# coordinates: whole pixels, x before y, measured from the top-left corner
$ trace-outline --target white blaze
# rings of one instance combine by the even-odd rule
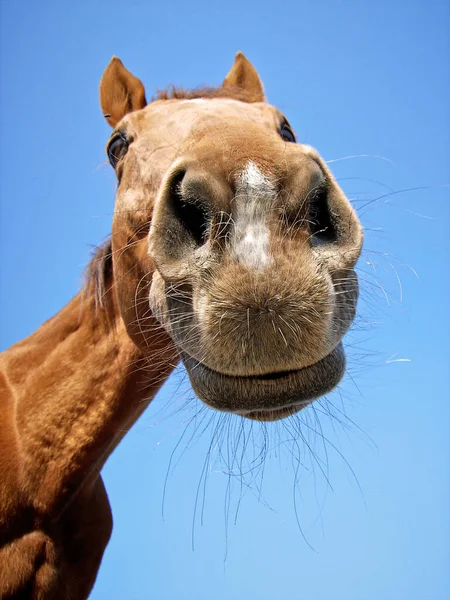
[[[272,259],[269,252],[269,230],[267,222],[268,211],[272,208],[275,191],[273,184],[258,168],[251,160],[240,175],[235,201],[236,210],[235,215],[235,224],[233,248],[233,254],[235,259],[253,269],[262,270],[271,263]]]

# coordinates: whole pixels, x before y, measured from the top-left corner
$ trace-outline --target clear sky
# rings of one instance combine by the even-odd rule
[[[102,152],[109,132],[98,105],[98,81],[113,53],[144,81],[148,95],[172,82],[186,87],[220,83],[233,62],[235,52],[242,49],[260,72],[270,101],[284,111],[301,140],[316,147],[329,163],[366,226],[365,250],[359,264],[362,287],[359,319],[347,339],[349,373],[337,392],[303,413],[301,432],[276,424],[253,428],[254,438],[245,461],[256,459],[265,438],[269,446],[267,460],[241,483],[236,470],[227,471],[227,453],[239,446],[240,421],[231,419],[219,442],[213,437],[218,415],[205,410],[205,431],[184,430],[197,407],[182,371],[174,375],[105,466],[104,476],[114,514],[115,528],[92,597],[96,600],[241,600],[313,599],[318,600],[444,600],[450,598],[450,446],[449,207],[450,159],[450,8],[447,0],[332,0],[192,2],[129,0],[28,1],[1,2],[1,232],[1,349],[31,333],[77,292],[91,247],[109,234],[116,182]]]

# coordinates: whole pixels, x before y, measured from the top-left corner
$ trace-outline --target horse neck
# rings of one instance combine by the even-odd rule
[[[89,289],[79,294],[55,316],[44,324],[34,334],[4,352],[0,365],[0,387],[5,390],[6,406],[2,406],[1,427],[9,433],[0,464],[0,479],[10,482],[54,516],[61,510],[87,479],[98,474],[106,459],[130,427],[142,413],[172,369],[177,359],[167,335],[155,324],[154,344],[150,341],[148,350],[144,356],[128,335],[111,291],[109,318],[95,306],[95,291]]]

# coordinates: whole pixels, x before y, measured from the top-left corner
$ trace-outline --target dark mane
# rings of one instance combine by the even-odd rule
[[[111,285],[113,268],[112,267],[112,249],[111,240],[109,239],[102,245],[95,248],[93,255],[85,271],[85,281],[86,279],[85,289],[92,292],[94,297],[96,307],[103,310],[108,308],[108,304],[107,295]]]
[[[160,100],[183,99],[189,100],[194,99],[206,99],[227,98],[249,103],[255,102],[255,100],[252,94],[241,88],[233,86],[223,87],[203,87],[192,90],[186,90],[172,85],[163,90],[157,90],[157,95],[151,100]]]

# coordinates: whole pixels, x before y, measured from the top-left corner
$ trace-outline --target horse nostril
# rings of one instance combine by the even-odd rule
[[[337,239],[336,231],[331,218],[328,202],[328,190],[326,185],[321,185],[312,192],[309,199],[309,205],[308,218],[312,245],[321,245],[335,242]]]
[[[201,246],[207,241],[210,222],[210,216],[207,209],[204,205],[202,200],[194,196],[186,195],[183,189],[183,182],[186,172],[182,171],[174,176],[170,186],[170,191],[169,200],[171,211],[174,216],[182,226],[185,231],[194,241],[196,246]]]

